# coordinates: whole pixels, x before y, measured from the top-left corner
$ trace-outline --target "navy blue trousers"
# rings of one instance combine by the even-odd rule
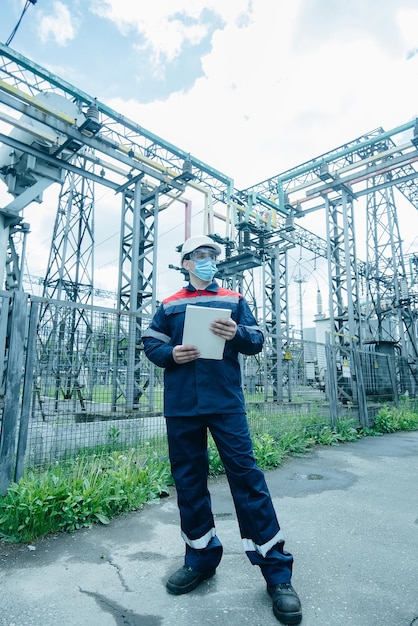
[[[284,541],[263,472],[257,466],[254,458],[252,442],[245,413],[240,414],[206,415],[183,418],[179,417],[166,419],[171,469],[176,488],[180,516],[182,536],[186,544],[185,564],[203,572],[216,569],[222,557],[222,545],[216,533],[208,482],[209,465],[207,447],[208,430],[211,434],[223,463],[234,503],[244,549],[252,564],[259,565],[267,584],[277,584],[291,581],[293,558],[291,554],[284,550]]]

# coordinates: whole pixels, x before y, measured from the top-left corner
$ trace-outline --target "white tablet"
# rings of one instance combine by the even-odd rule
[[[185,321],[184,325],[182,345],[192,345],[197,347],[201,353],[200,358],[220,360],[223,358],[225,340],[212,332],[209,327],[212,321],[216,319],[223,318],[227,319],[231,317],[231,310],[222,308],[207,307],[192,305],[186,305]]]

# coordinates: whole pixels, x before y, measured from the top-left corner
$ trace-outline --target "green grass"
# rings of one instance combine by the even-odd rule
[[[145,503],[168,494],[172,481],[167,455],[161,456],[162,442],[155,440],[148,443],[148,447],[114,451],[110,446],[83,453],[72,459],[46,468],[27,471],[19,483],[12,484],[6,495],[0,498],[0,538],[6,541],[27,542],[51,533],[70,531],[98,523],[107,524],[113,516],[141,508]],[[249,412],[249,423],[252,434],[256,461],[262,470],[278,467],[286,457],[303,454],[316,445],[336,445],[371,435],[418,429],[418,413],[413,405],[406,402],[398,408],[385,406],[378,412],[373,429],[361,430],[353,420],[341,419],[333,430],[327,419],[314,412],[302,415],[277,414],[267,416],[256,410]],[[211,475],[219,475],[224,471],[217,449],[209,438],[209,458]],[[117,431],[111,433],[112,445],[117,444]]]
[[[81,394],[85,400],[90,400],[94,403],[104,404],[108,404],[110,411],[113,401],[113,393],[111,385],[95,385],[91,391],[91,398],[87,396],[87,391],[83,387],[81,390]],[[162,411],[163,405],[163,386],[155,386],[154,395],[154,409],[157,411]],[[52,399],[56,397],[56,389],[51,385],[40,388],[40,392],[41,396]],[[125,403],[125,398],[121,397],[117,399],[116,403],[121,405]],[[60,387],[58,395],[58,400],[63,400],[63,391]]]
[[[169,486],[172,482],[168,461],[155,458],[142,459],[138,450],[132,449],[123,453],[115,452],[100,456],[83,454],[72,461],[35,471],[28,471],[18,484],[13,484],[6,495],[0,501],[0,537],[4,540],[18,542],[26,542],[47,534],[89,527],[98,522],[107,524],[111,517],[123,512],[139,509],[144,503],[167,494]]]
[[[405,431],[412,430],[416,430],[418,427],[418,416],[408,403],[403,403],[397,408],[386,405],[380,410],[374,421],[374,428],[376,432],[383,433],[388,433],[395,432],[399,430]]]

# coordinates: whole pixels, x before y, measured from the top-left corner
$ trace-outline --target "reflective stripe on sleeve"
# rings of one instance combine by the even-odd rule
[[[163,341],[164,343],[168,343],[171,339],[171,337],[163,333],[156,331],[151,328],[148,328],[142,335],[144,338],[149,337],[157,339]]]

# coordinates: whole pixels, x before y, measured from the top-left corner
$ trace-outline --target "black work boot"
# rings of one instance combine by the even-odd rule
[[[289,625],[299,624],[302,619],[302,615],[300,599],[290,583],[281,583],[277,585],[268,585],[267,590],[273,601],[273,612],[277,619],[284,624]]]
[[[184,566],[172,574],[166,584],[167,591],[172,594],[178,595],[187,593],[193,590],[202,582],[215,574],[215,570],[207,572],[200,572],[188,566],[184,565]]]

